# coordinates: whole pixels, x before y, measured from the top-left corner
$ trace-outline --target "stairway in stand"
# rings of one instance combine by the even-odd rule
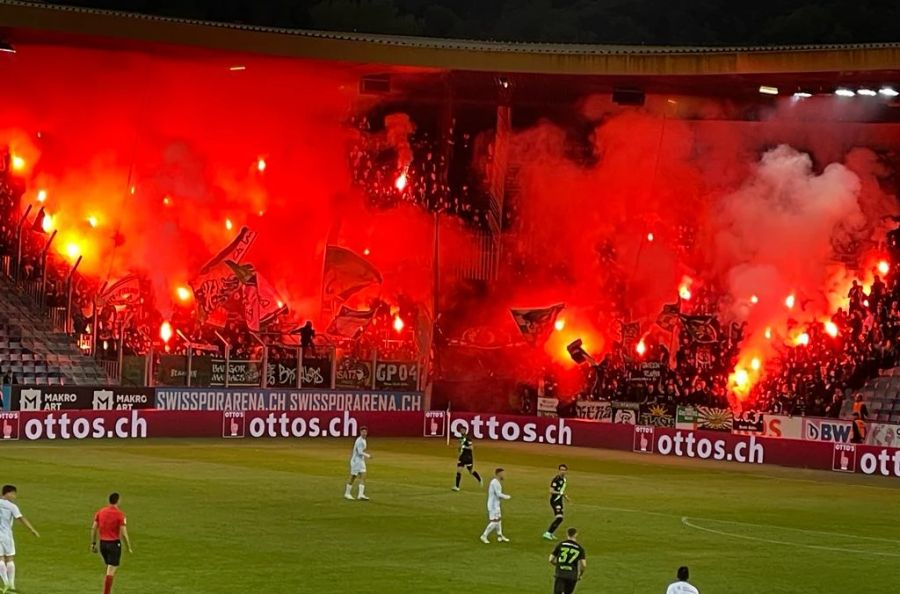
[[[0,373],[12,372],[18,384],[57,385],[102,385],[108,383],[106,374],[94,359],[83,355],[72,338],[64,333],[54,332],[48,319],[39,316],[31,309],[10,280],[0,277]]]

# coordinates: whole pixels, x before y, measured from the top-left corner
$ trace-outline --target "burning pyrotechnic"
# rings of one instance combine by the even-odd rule
[[[887,275],[890,271],[890,263],[884,260],[880,260],[877,266],[878,271],[882,275]]]
[[[23,172],[26,168],[27,164],[24,158],[18,155],[13,154],[10,161],[11,167],[14,172],[19,173]]]
[[[404,171],[403,173],[399,174],[394,183],[396,189],[401,192],[404,191],[408,183],[408,179],[407,175]]]
[[[363,251],[363,255],[368,256],[372,253],[371,252],[369,248],[365,248]]]
[[[554,324],[555,329],[556,331],[560,331],[564,330],[565,326],[565,320],[563,319],[557,319]]]
[[[263,173],[266,169],[267,167],[267,163],[265,159],[261,157],[260,157],[257,162],[256,168],[259,173]]]
[[[810,340],[809,333],[803,332],[796,337],[794,342],[796,346],[808,346]]]
[[[191,291],[187,287],[181,286],[176,287],[176,294],[179,300],[183,302],[189,301],[191,297]]]
[[[688,286],[683,285],[679,287],[679,297],[683,300],[688,301],[692,298],[692,294]]]
[[[646,352],[647,348],[645,343],[643,339],[641,339],[637,344],[635,348],[636,351],[639,356],[643,356]]]
[[[170,206],[171,204],[171,198],[168,196],[164,196],[163,201],[163,205],[166,206]]]
[[[649,232],[646,237],[647,241],[649,242],[653,242],[655,238],[653,233],[651,232]]]
[[[74,261],[80,256],[81,252],[80,247],[75,243],[70,243],[66,245],[66,254],[70,260]]]
[[[43,189],[42,189],[37,192],[37,200],[39,203],[43,203],[46,201],[47,197],[47,191]]]
[[[825,331],[829,336],[834,337],[838,335],[839,331],[838,327],[833,321],[829,320],[824,323],[824,327]]]
[[[795,305],[796,300],[795,295],[791,294],[786,297],[785,302],[785,306],[789,309],[793,309]]]
[[[764,336],[766,340],[771,340],[772,336],[772,331],[771,327],[766,327],[764,332]]]
[[[160,337],[164,343],[168,343],[174,335],[174,331],[172,326],[169,321],[163,321],[160,327]]]
[[[750,365],[752,370],[755,371],[759,371],[761,367],[761,362],[759,358],[758,357],[754,357],[751,361]]]
[[[98,221],[96,217],[94,216],[89,216],[87,219],[88,224],[93,228],[97,228]]]
[[[233,228],[233,224],[230,218],[226,218],[225,222],[225,226],[226,230],[231,231]]]
[[[750,299],[750,303],[754,304],[758,304],[759,300],[758,296],[754,294],[755,295],[751,295]]]
[[[53,221],[52,217],[49,213],[45,211],[43,217],[41,224],[42,229],[45,233],[50,231],[53,227]]]
[[[395,331],[399,333],[403,331],[405,324],[401,317],[398,314],[394,319],[393,323],[393,327]]]

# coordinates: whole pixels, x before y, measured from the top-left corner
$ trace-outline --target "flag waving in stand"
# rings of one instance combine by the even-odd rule
[[[351,250],[337,246],[330,245],[326,247],[324,268],[323,287],[323,297],[327,300],[335,300],[343,302],[356,293],[372,284],[380,284],[384,281],[379,271],[368,261]]]
[[[188,283],[193,290],[201,318],[208,324],[223,327],[227,319],[227,311],[223,307],[234,294],[241,290],[242,284],[230,266],[225,263],[240,264],[255,240],[257,234],[244,226],[234,240],[205,265],[201,269],[197,276]]]
[[[514,308],[510,310],[514,320],[526,341],[532,346],[544,343],[553,330],[556,319],[566,306],[563,302],[548,307],[538,308]]]

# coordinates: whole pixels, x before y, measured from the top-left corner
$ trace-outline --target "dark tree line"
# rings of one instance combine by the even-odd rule
[[[847,43],[899,41],[900,3],[896,0],[233,0],[70,0],[55,3],[215,21],[290,28],[508,41],[667,45],[687,45]]]

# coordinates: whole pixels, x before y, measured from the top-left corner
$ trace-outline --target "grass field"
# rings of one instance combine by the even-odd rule
[[[775,468],[677,460],[593,450],[514,444],[476,443],[476,465],[485,473],[499,464],[507,469],[506,491],[514,497],[504,505],[504,528],[512,543],[483,545],[477,539],[486,522],[485,494],[470,477],[464,477],[463,492],[451,493],[455,451],[436,441],[371,439],[369,494],[372,502],[348,502],[341,498],[351,441],[287,442],[158,441],[138,443],[4,444],[0,451],[0,481],[18,484],[20,507],[43,535],[39,540],[17,527],[18,585],[23,594],[65,594],[102,591],[102,562],[88,552],[90,519],[110,491],[121,490],[136,554],[126,557],[114,589],[117,594],[206,594],[326,592],[454,593],[551,593],[551,570],[545,559],[552,547],[540,537],[551,517],[547,499],[548,484],[559,461],[570,464],[568,525],[578,526],[589,557],[588,573],[578,592],[662,593],[678,565],[689,564],[701,593],[896,593],[900,562],[900,485],[886,480]]]

